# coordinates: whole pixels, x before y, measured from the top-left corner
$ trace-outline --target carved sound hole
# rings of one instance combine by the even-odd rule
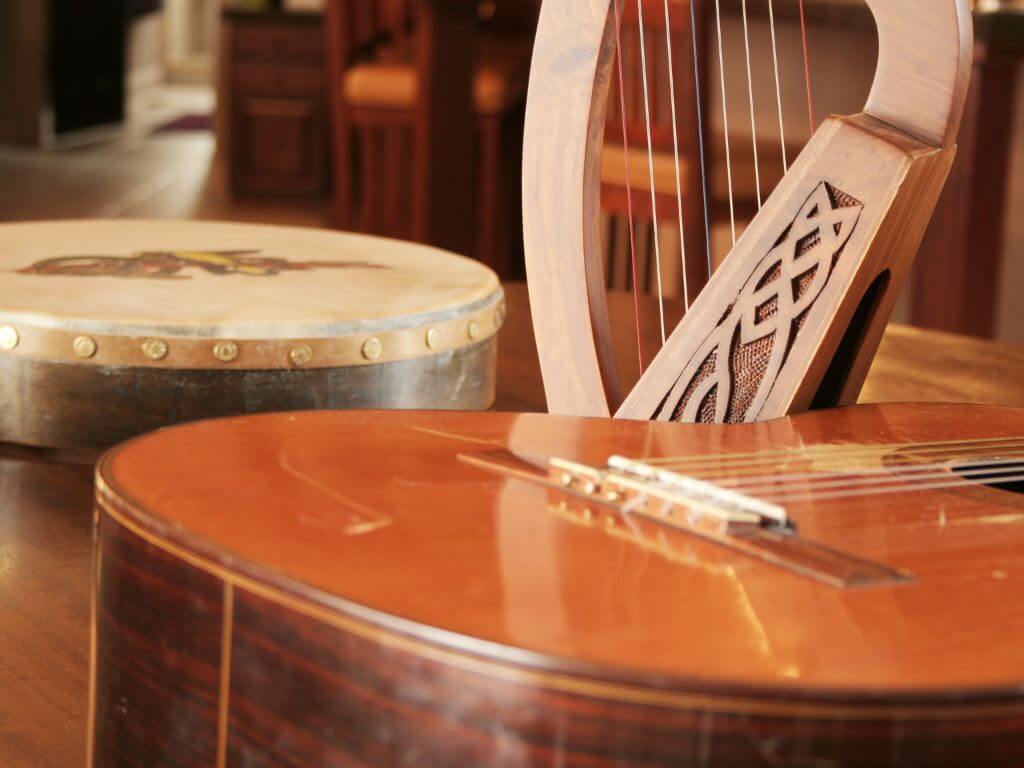
[[[974,484],[982,485],[991,488],[1016,494],[1024,494],[1024,462],[993,462],[991,463],[967,463],[954,465],[950,469],[953,474]]]
[[[690,422],[741,422],[756,419],[796,344],[803,325],[826,286],[860,218],[863,205],[853,197],[823,181],[818,184],[768,252],[754,266],[737,297],[714,330],[706,337],[655,416]]]

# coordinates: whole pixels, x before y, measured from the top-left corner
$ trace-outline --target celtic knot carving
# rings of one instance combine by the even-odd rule
[[[756,418],[784,366],[809,310],[820,296],[860,218],[863,204],[823,181],[812,192],[770,251],[757,263],[737,297],[713,331],[703,341],[657,413],[659,419],[692,422],[739,422]]]

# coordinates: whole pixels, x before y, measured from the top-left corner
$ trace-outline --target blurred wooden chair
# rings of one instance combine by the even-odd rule
[[[654,198],[658,221],[655,229],[652,212],[651,180],[643,85],[637,3],[622,2],[622,64],[626,98],[624,102],[630,189],[633,207],[638,288],[643,293],[655,293],[657,284],[654,243],[657,238],[661,256],[662,283],[665,296],[682,296],[682,244],[686,247],[687,283],[692,300],[707,280],[707,258],[693,46],[689,0],[669,0],[669,13],[679,157],[679,187],[682,194],[684,244],[680,238],[671,95],[667,60],[664,0],[642,0],[647,62]],[[633,286],[627,212],[627,161],[623,146],[623,114],[619,95],[618,70],[613,71],[602,158],[602,235],[606,257],[607,286],[625,290]],[[694,7],[702,102],[709,217],[712,227],[730,221],[723,136],[713,134],[709,117],[718,95],[711,90],[710,26],[714,21],[701,2]],[[757,211],[753,142],[735,135],[730,140],[734,206],[738,231]],[[779,145],[759,140],[758,157],[764,198],[784,175]],[[790,148],[792,159],[800,147]]]
[[[479,16],[493,14],[494,5],[475,7],[431,0],[327,0],[328,59],[334,157],[333,211],[337,227],[434,244],[474,256],[505,276],[517,274],[521,260],[519,213],[520,148],[530,45],[529,35],[502,36],[488,31]]]

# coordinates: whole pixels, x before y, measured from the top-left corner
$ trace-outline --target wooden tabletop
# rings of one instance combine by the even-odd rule
[[[0,737],[0,764],[6,767],[81,766],[85,752],[91,557],[91,470],[87,457],[0,446]],[[954,401],[1024,406],[1024,349],[989,342],[895,326],[889,329],[864,391],[863,401]],[[507,285],[509,315],[500,339],[498,408],[502,410],[543,410],[543,395],[524,285]],[[616,342],[626,379],[634,379],[638,371],[631,296],[620,294],[611,296],[611,310],[617,334]],[[657,305],[653,300],[644,300],[641,307],[641,330],[648,358],[654,351],[658,333]],[[681,308],[669,305],[668,317],[678,317]]]

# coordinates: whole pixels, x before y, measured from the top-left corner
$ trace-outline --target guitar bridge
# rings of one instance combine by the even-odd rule
[[[695,478],[614,455],[605,470],[557,458],[549,461],[549,477],[566,489],[613,504],[624,513],[654,519],[663,524],[684,528],[694,528],[718,535],[733,534],[752,528],[774,528],[778,530],[794,530],[783,507]]]
[[[463,461],[499,475],[542,485],[563,497],[551,505],[553,511],[581,507],[582,519],[591,520],[591,507],[604,508],[611,524],[616,517],[630,525],[649,524],[701,538],[791,572],[837,588],[892,585],[914,579],[907,571],[864,559],[800,536],[784,507],[710,482],[623,457],[613,456],[603,468],[563,459],[532,460],[502,449],[458,456]]]

